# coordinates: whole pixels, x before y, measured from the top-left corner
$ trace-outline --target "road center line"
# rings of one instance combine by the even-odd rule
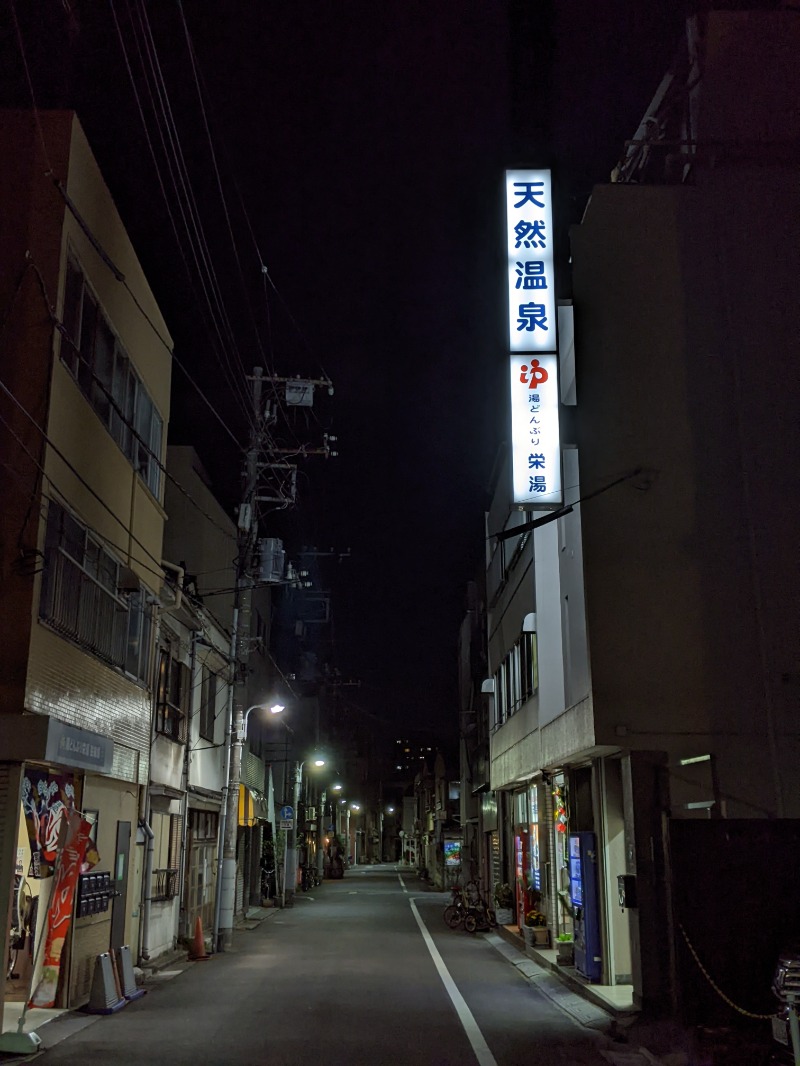
[[[399,873],[398,878],[400,882],[402,889],[405,894],[408,894],[408,890],[402,877]]]
[[[410,899],[410,905],[423,938],[446,990],[454,1006],[480,1066],[498,1066],[482,1034],[472,1013],[458,989],[421,917],[413,899]]]

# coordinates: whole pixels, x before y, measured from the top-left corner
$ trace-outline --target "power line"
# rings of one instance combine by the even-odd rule
[[[244,370],[223,303],[210,252],[205,238],[172,110],[167,89],[146,11],[143,7],[134,5],[139,24],[138,35],[130,2],[128,8],[131,31],[138,54],[145,86],[147,90],[168,173],[191,253],[210,317],[212,332],[216,331],[220,347],[216,354],[232,392],[246,420],[249,414],[243,382]],[[174,233],[192,284],[193,276],[182,247],[148,129],[125,46],[123,35],[111,0],[121,46],[126,57],[126,65],[136,98],[167,209],[170,215]],[[239,365],[238,375],[228,352],[229,344]]]
[[[574,507],[608,491],[613,488],[644,473],[643,468],[637,468],[632,471],[615,479],[611,483],[582,496],[568,505],[563,506],[541,517],[496,533],[488,534],[487,540],[494,538],[501,542],[533,530],[567,515],[573,511]]]
[[[135,305],[149,325],[158,339],[169,353],[238,448],[240,446],[238,441],[187,369],[180,360],[141,304],[122,273],[115,264],[67,194],[62,182],[55,175],[50,160],[23,40],[17,16],[14,0],[9,0],[15,28],[16,37],[30,95],[34,119],[41,144],[46,166],[45,177],[51,178],[71,213],[97,252],[101,259],[109,268],[131,297]]]
[[[234,254],[236,261],[248,311],[253,325],[257,345],[265,363],[266,357],[250,302],[238,249],[223,188],[215,150],[199,80],[197,58],[186,20],[183,7],[182,0],[178,0],[178,7],[190,57],[193,76],[212,160],[217,185]]]
[[[0,388],[31,423],[39,433],[43,439],[77,479],[82,486],[87,489],[135,544],[160,568],[162,563],[135,537],[132,531],[114,512],[111,508],[83,477],[39,425],[33,417],[17,399],[4,382],[0,381]],[[52,482],[43,465],[30,451],[22,440],[13,429],[10,423],[0,416],[10,433],[47,479]],[[159,573],[163,578],[163,571],[159,568]]]
[[[132,422],[128,419],[111,392],[94,371],[92,367],[55,313],[41,272],[34,259],[27,252],[26,265],[21,274],[8,309],[0,327],[0,335],[4,329],[20,291],[26,270],[33,269],[37,277],[42,297],[52,324],[62,338],[74,352],[81,363],[87,367],[94,383],[99,387],[122,423],[129,429],[139,444],[153,460],[160,471],[216,529],[235,542],[236,536],[216,522],[197,502],[169,471],[159,457],[143,439]]]

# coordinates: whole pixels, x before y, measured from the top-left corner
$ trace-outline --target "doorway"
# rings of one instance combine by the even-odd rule
[[[112,911],[110,942],[110,951],[114,951],[125,945],[125,925],[128,908],[127,904],[128,888],[128,872],[131,832],[131,821],[118,821],[117,826],[115,854],[115,863],[112,880],[114,891]]]

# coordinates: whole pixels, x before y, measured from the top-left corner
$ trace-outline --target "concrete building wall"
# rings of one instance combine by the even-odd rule
[[[596,189],[582,225],[573,232],[575,292],[579,309],[577,351],[580,387],[581,482],[589,491],[606,478],[640,468],[643,475],[591,501],[582,513],[595,720],[599,742],[666,750],[687,756],[712,743],[719,756],[722,788],[739,812],[748,817],[765,809],[764,787],[784,793],[774,781],[780,729],[778,676],[795,660],[785,637],[796,626],[797,570],[789,548],[786,496],[791,444],[791,388],[776,396],[769,368],[773,361],[783,381],[791,328],[798,333],[797,311],[787,303],[786,276],[796,258],[792,221],[774,238],[776,204],[787,221],[798,216],[797,192],[780,176],[737,172],[707,177],[702,188],[613,186]]]
[[[111,737],[114,741],[113,777],[142,784],[149,778],[150,698],[147,690],[37,622],[31,632],[30,651],[31,671],[24,704],[27,710],[42,714],[50,714],[72,725]]]
[[[66,188],[81,217],[124,278],[123,284],[100,258],[74,215],[69,212],[65,213],[62,252],[62,257],[69,241],[90,276],[92,285],[113,329],[120,338],[162,417],[165,430],[169,419],[172,341],[161,313],[77,117],[68,112],[53,112],[53,123],[68,123],[71,133],[69,163]]]

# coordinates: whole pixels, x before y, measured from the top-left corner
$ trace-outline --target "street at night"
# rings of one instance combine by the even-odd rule
[[[181,1066],[391,1066],[800,1066],[800,644],[797,473],[800,457],[800,9],[788,0],[246,0],[0,0],[0,588],[0,1059]]]
[[[557,980],[530,966],[538,975],[529,981],[514,965],[525,957],[494,934],[471,934],[446,928],[441,915],[450,894],[420,890],[415,875],[387,865],[349,870],[345,878],[298,897],[293,909],[278,910],[237,934],[235,950],[207,961],[183,964],[178,975],[148,982],[149,993],[117,1014],[99,1019],[45,1052],[38,1061],[47,1066],[83,1061],[121,1066],[187,1066],[267,1063],[282,1066],[311,1062],[332,1066],[373,1066],[377,1062],[424,1066],[601,1066],[609,1061],[598,1054],[610,1017],[597,1008],[581,1004],[585,1025],[556,1004],[541,987]],[[75,1015],[40,1028],[45,1046],[59,1035],[58,1026],[76,1026]]]

